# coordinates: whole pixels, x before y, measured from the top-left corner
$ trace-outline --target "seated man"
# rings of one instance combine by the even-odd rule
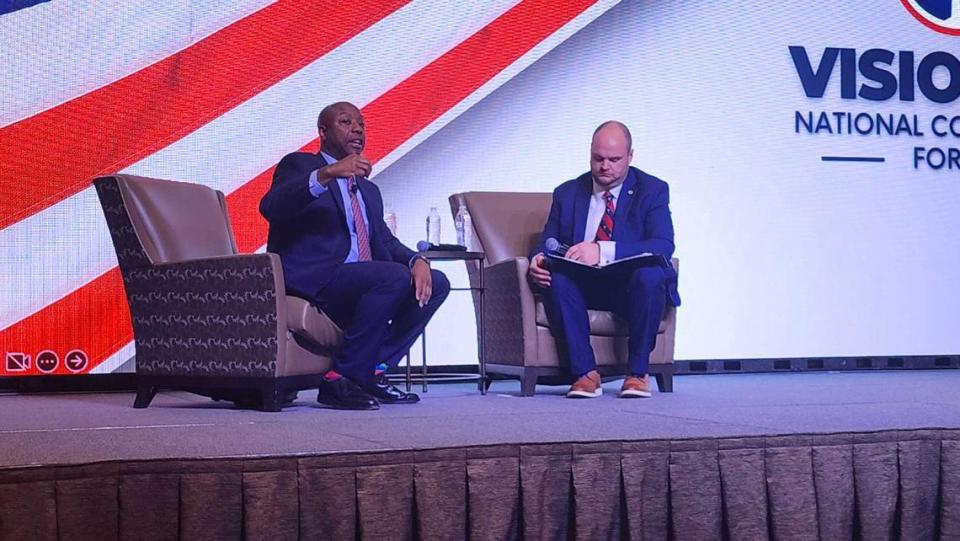
[[[632,138],[627,126],[615,121],[607,121],[595,130],[591,146],[591,171],[565,183],[554,190],[551,210],[539,244],[532,253],[528,276],[534,284],[544,289],[546,313],[561,356],[567,357],[576,380],[566,395],[571,398],[590,398],[602,395],[601,381],[591,345],[588,309],[610,310],[626,320],[629,328],[629,374],[622,386],[620,398],[650,397],[648,370],[649,359],[668,298],[673,305],[680,305],[676,289],[676,274],[672,267],[643,267],[623,276],[618,283],[591,283],[555,268],[551,273],[545,254],[546,239],[552,238],[569,247],[565,257],[591,265],[595,265],[644,253],[660,254],[669,259],[674,251],[674,234],[669,205],[668,185],[664,182],[631,166]]]
[[[317,401],[337,409],[378,409],[380,403],[414,403],[420,400],[416,394],[406,393],[389,384],[383,372],[397,364],[449,293],[449,282],[441,272],[430,269],[428,262],[395,238],[383,220],[383,201],[378,187],[366,178],[371,172],[371,163],[361,154],[365,146],[364,118],[358,108],[342,101],[325,107],[317,119],[321,145],[319,154],[295,152],[284,157],[275,170],[272,186],[260,202],[260,211],[269,223],[268,250],[280,256],[288,293],[311,300],[343,330],[344,346],[335,361],[335,370],[325,375]]]

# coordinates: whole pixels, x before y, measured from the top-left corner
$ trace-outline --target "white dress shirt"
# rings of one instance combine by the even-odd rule
[[[613,201],[615,208],[619,200],[619,195],[623,186],[623,181],[611,188],[607,188],[599,185],[593,181],[593,193],[590,200],[584,235],[583,240],[589,242],[595,240],[597,232],[606,208],[606,201],[603,194],[608,190],[613,196]],[[599,265],[605,265],[616,259],[615,241],[597,241],[600,253]],[[616,229],[616,223],[614,223],[614,232]]]

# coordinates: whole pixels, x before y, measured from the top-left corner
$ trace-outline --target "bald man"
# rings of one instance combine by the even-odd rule
[[[530,255],[529,279],[543,291],[547,316],[561,355],[567,358],[575,380],[567,394],[568,398],[593,398],[602,395],[601,378],[596,369],[596,359],[589,341],[590,331],[588,309],[609,310],[626,320],[629,330],[628,357],[630,372],[624,381],[619,395],[622,399],[651,397],[648,373],[649,359],[666,304],[679,305],[675,271],[669,266],[642,267],[604,283],[588,282],[579,274],[567,274],[560,268],[551,269],[546,256],[546,239],[553,238],[570,247],[565,257],[590,265],[598,265],[644,253],[660,254],[669,260],[674,250],[674,234],[669,204],[669,190],[665,182],[630,166],[632,159],[632,138],[628,128],[621,122],[607,121],[595,130],[591,144],[590,171],[561,185],[554,191],[551,210],[539,244]]]
[[[351,103],[339,102],[325,107],[317,119],[321,144],[320,153],[293,152],[282,159],[275,170],[272,187],[260,202],[260,211],[269,223],[268,250],[280,256],[288,293],[305,298],[322,310],[343,330],[344,345],[335,359],[335,370],[326,374],[318,395],[319,403],[338,409],[378,409],[380,404],[409,404],[419,402],[419,396],[401,391],[387,381],[384,372],[400,360],[449,293],[449,283],[443,274],[430,268],[428,262],[395,238],[383,220],[383,201],[378,187],[367,179],[373,167],[363,153],[366,139],[365,124],[361,111]]]

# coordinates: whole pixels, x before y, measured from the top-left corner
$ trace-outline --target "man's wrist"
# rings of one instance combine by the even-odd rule
[[[332,175],[329,171],[330,165],[326,165],[317,169],[316,174],[316,179],[318,183],[324,186],[336,177]]]
[[[616,259],[616,245],[615,241],[595,241],[598,247],[599,264],[604,265],[608,264]]]
[[[413,269],[417,261],[422,261],[430,269],[430,263],[428,259],[424,256],[420,254],[416,254],[412,256],[408,264],[409,268]]]

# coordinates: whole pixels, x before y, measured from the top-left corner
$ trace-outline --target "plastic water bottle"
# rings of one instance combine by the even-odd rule
[[[440,216],[436,207],[431,207],[426,220],[426,234],[427,242],[434,245],[440,245]]]
[[[465,206],[461,203],[454,218],[456,235],[456,242],[458,245],[465,246],[464,215],[467,212]]]
[[[472,219],[468,211],[464,209],[463,221],[464,223],[464,242],[463,244],[469,252],[475,250],[474,231],[472,224]]]
[[[393,236],[397,236],[397,218],[392,206],[388,206],[384,215],[384,220],[390,231]]]
[[[472,250],[473,240],[473,236],[472,219],[465,205],[461,203],[455,217],[455,226],[457,234],[457,244],[465,247],[469,250]]]

